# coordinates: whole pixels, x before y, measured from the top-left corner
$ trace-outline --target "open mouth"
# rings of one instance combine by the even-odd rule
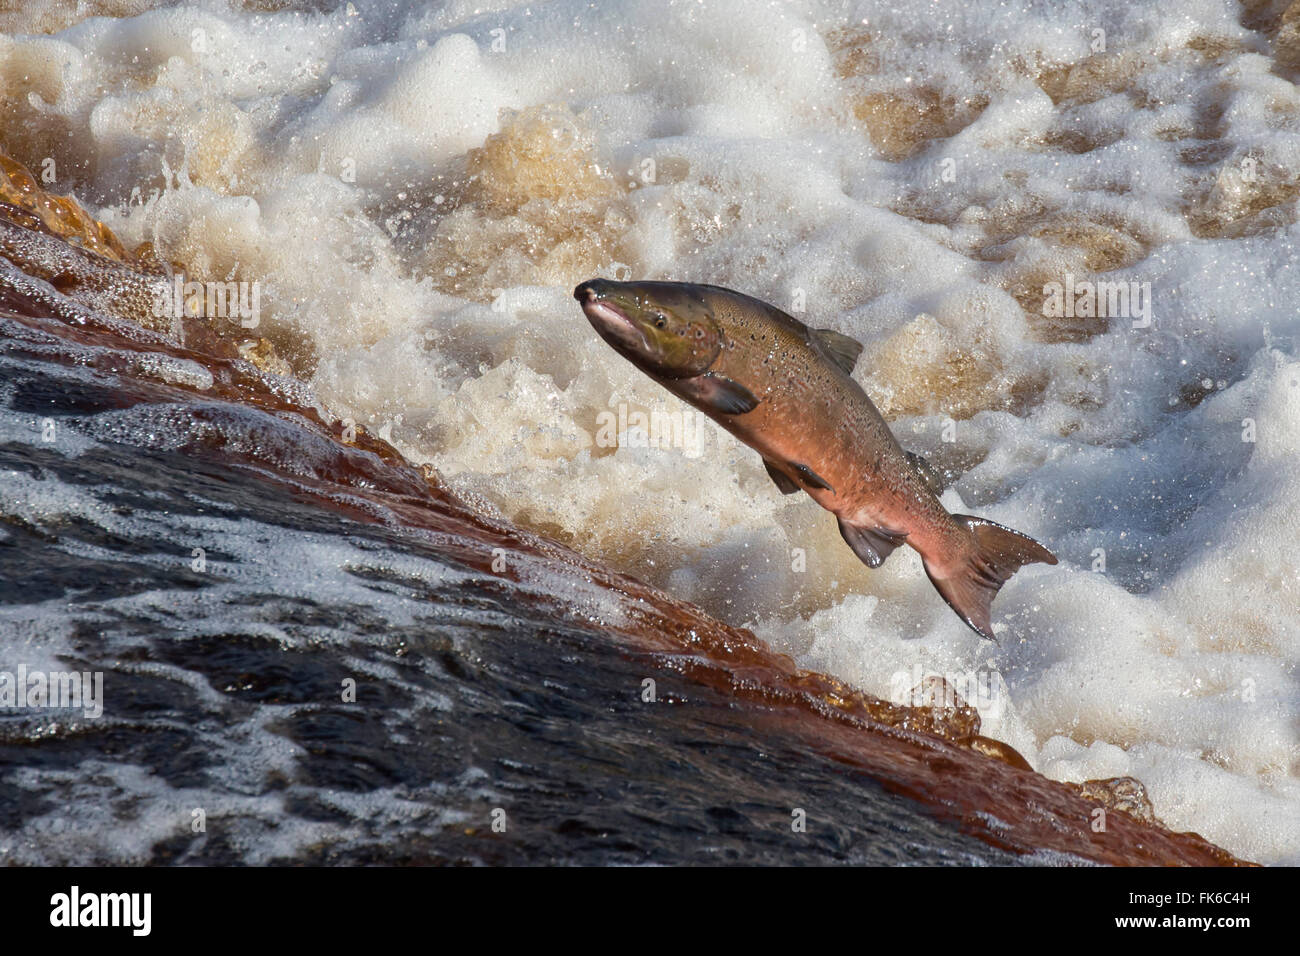
[[[647,345],[645,336],[639,326],[620,310],[606,301],[591,297],[580,304],[589,321],[598,332],[608,340],[613,340],[631,347]]]

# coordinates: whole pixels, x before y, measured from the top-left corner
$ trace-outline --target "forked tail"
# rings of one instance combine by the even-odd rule
[[[1057,558],[1037,541],[1021,533],[986,519],[968,515],[954,514],[952,518],[973,532],[976,544],[968,560],[954,576],[940,577],[926,564],[927,575],[939,593],[964,622],[983,637],[994,640],[991,623],[991,602],[1005,582],[1024,565],[1039,562],[1055,566]]]

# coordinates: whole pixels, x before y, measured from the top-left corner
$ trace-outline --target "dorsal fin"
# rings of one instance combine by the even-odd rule
[[[829,329],[814,329],[812,335],[830,360],[847,375],[851,374],[858,358],[863,350],[862,344],[850,337]]]

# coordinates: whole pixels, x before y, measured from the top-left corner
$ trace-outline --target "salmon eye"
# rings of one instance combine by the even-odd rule
[[[704,336],[704,331],[702,327],[697,326],[694,331],[694,337],[697,339],[702,339]]]
[[[654,324],[656,328],[661,329],[665,328],[667,324],[666,317],[662,314],[658,314],[655,318]]]

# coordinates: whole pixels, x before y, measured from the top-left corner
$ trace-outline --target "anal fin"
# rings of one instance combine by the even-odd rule
[[[885,560],[907,537],[906,533],[893,532],[882,528],[854,525],[840,518],[839,527],[841,534],[845,541],[860,559],[871,568],[876,568],[883,564]]]

